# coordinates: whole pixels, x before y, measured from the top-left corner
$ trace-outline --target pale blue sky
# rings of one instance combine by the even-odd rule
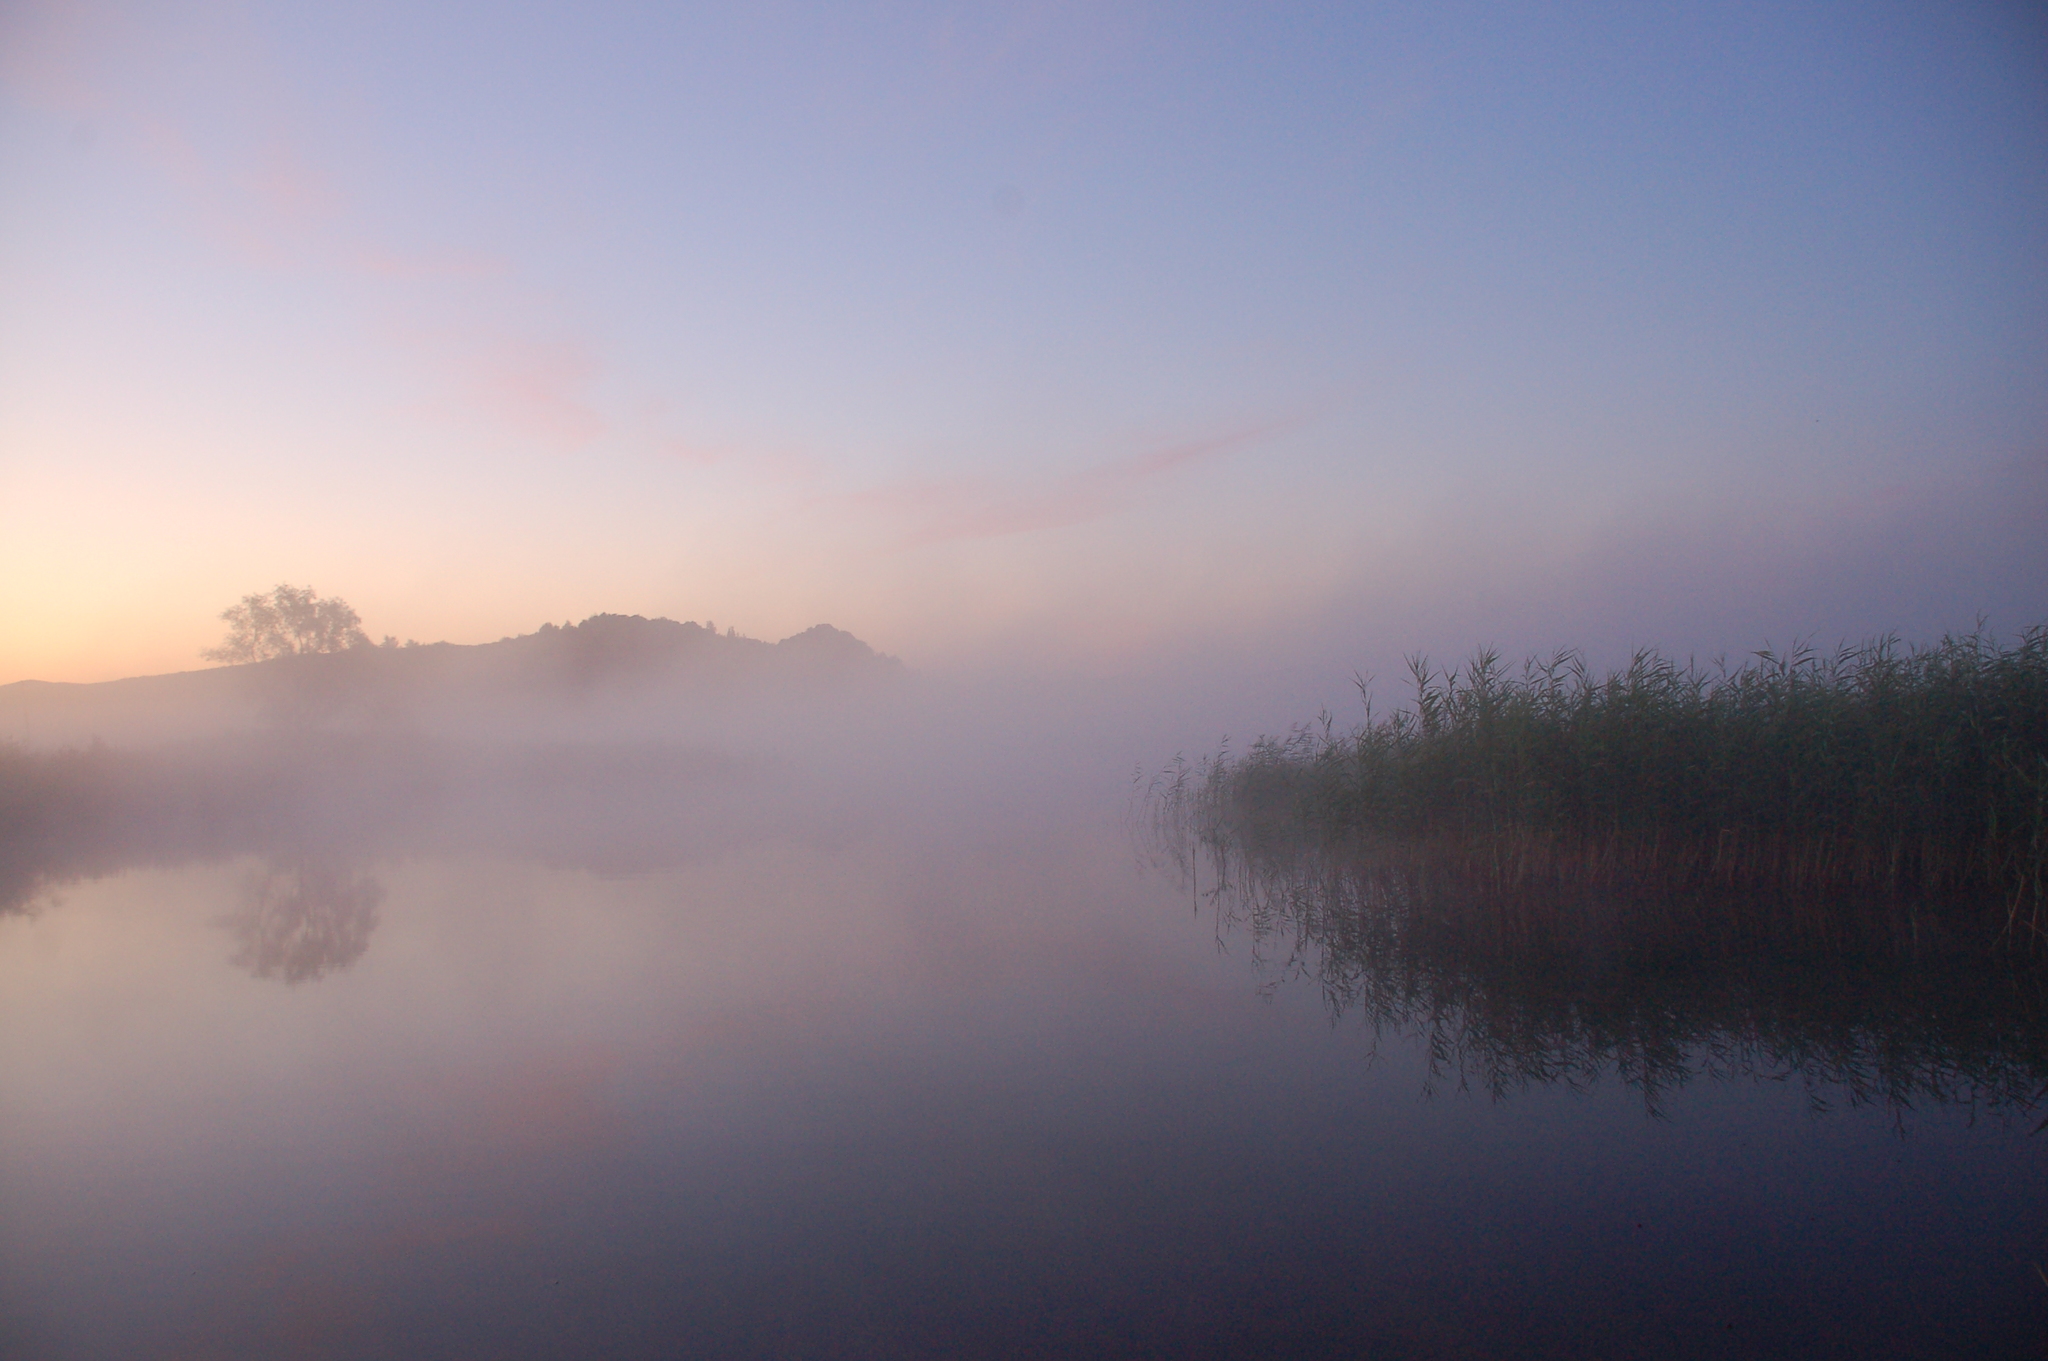
[[[291,580],[349,597],[374,632],[475,641],[605,609],[713,620],[771,637],[826,619],[930,665],[1050,650],[1094,669],[1238,638],[1249,654],[1314,658],[1473,641],[1741,646],[1761,630],[1929,629],[2048,612],[2048,204],[2048,20],[2016,5],[821,6],[30,4],[0,16],[0,678],[89,679],[190,665],[235,595]]]

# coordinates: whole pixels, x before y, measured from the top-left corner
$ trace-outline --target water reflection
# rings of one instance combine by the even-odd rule
[[[1801,1083],[1813,1108],[1878,1102],[1898,1110],[1931,1101],[2020,1116],[2048,1102],[2048,979],[2037,963],[1942,938],[1936,926],[1885,947],[1861,940],[1854,949],[1770,948],[1746,933],[1716,930],[1723,906],[1707,900],[1656,907],[1617,901],[1487,897],[1363,851],[1308,844],[1255,848],[1209,840],[1178,863],[1217,913],[1218,933],[1248,939],[1272,989],[1298,982],[1319,988],[1331,1016],[1362,1018],[1378,1043],[1397,1037],[1419,1039],[1427,1052],[1429,1085],[1481,1088],[1500,1098],[1537,1083],[1585,1087],[1618,1078],[1659,1115],[1670,1093],[1699,1078]]]
[[[1440,1015],[1439,1073],[1520,1061],[1523,1081],[1589,1082],[1568,1043],[1600,1070],[1594,1096],[1416,1101],[1417,1055],[1361,1064],[1357,1033],[1325,1034],[1309,986],[1262,1008],[1158,880],[1132,876],[1103,792],[1077,778],[978,803],[949,789],[886,799],[863,766],[865,820],[823,836],[813,769],[763,790],[664,752],[353,753],[317,765],[222,753],[178,802],[111,767],[79,822],[20,862],[50,877],[126,863],[156,868],[65,885],[62,909],[0,924],[0,1086],[0,1334],[33,1355],[664,1355],[1058,1355],[1813,1356],[2011,1354],[2035,1326],[2047,1144],[2021,1122],[1926,1110],[1894,1139],[1884,1106],[1807,1120],[1796,1079],[1843,1052],[1896,1072],[1983,1070],[1939,1017],[1871,1032],[1932,1060],[1831,1040],[1796,978],[1729,1001],[1710,970],[1656,994],[1637,975],[1680,969],[1619,948],[1566,958],[1566,988],[1538,988],[1507,937],[1476,958],[1367,914],[1306,860],[1265,865],[1261,948],[1329,982],[1349,1014],[1401,996]],[[1779,1055],[1807,1043],[1806,1067],[1781,1084],[1698,1082],[1657,1122],[1610,1076],[1618,1048],[1700,1064],[1707,1042],[1738,1043],[1746,1025]]]
[[[0,746],[0,916],[31,911],[72,884],[136,869],[259,856],[277,863],[361,864],[375,858],[461,851],[506,854],[611,871],[673,865],[769,819],[750,800],[758,793],[749,769],[727,756],[700,748],[661,744],[461,743],[314,734],[198,742],[143,751],[90,748],[38,753]],[[307,894],[331,896],[320,871]]]
[[[237,942],[230,962],[259,979],[274,979],[290,984],[313,981],[351,965],[364,954],[378,921],[377,912],[385,891],[373,878],[335,865],[315,863],[282,864],[273,862],[246,884],[237,909],[219,920]]]

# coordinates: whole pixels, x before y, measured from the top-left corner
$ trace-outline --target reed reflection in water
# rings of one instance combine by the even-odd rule
[[[1248,937],[1269,991],[1298,981],[1319,989],[1331,1018],[1360,1017],[1379,1044],[1397,1037],[1417,1039],[1428,1055],[1428,1086],[1478,1087],[1502,1098],[1533,1084],[1623,1082],[1657,1115],[1671,1091],[1699,1079],[1798,1082],[1815,1110],[1837,1103],[1957,1104],[2009,1118],[2029,1118],[2048,1101],[2048,978],[2037,962],[1945,929],[1939,917],[1870,913],[1873,931],[1853,942],[1774,941],[1756,925],[1798,917],[1721,894],[1702,894],[1650,904],[1621,895],[1504,889],[1441,870],[1403,846],[1268,836],[1254,843],[1188,827],[1164,804],[1152,827],[1152,844],[1215,915],[1218,934]]]

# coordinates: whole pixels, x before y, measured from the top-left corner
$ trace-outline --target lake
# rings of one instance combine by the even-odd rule
[[[1944,1092],[1885,1092],[1821,1062],[1698,1030],[1653,1084],[1598,1055],[1500,1073],[1424,1025],[1335,1000],[1316,962],[1147,857],[1117,778],[1049,763],[1015,780],[984,770],[782,803],[760,783],[744,808],[643,775],[614,805],[564,796],[543,820],[401,816],[181,855],[159,844],[96,877],[53,877],[28,910],[0,918],[0,1320],[8,1357],[928,1356],[1841,1357],[2040,1354],[2048,1327],[2048,1146],[2040,1109],[1961,1062]],[[1875,1013],[1851,1026],[1875,1064],[1914,1037]],[[2005,1041],[1995,1060],[2020,1081],[2048,1064]]]

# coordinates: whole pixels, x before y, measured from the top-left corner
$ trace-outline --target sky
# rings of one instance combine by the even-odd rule
[[[0,2],[0,679],[87,681],[197,667],[236,598],[287,581],[348,599],[372,635],[475,643],[601,612],[665,615],[774,639],[828,621],[922,667],[1337,677],[1415,650],[1744,649],[1773,639],[2028,625],[2048,615],[2048,10],[2018,3],[1429,4],[353,4]]]

